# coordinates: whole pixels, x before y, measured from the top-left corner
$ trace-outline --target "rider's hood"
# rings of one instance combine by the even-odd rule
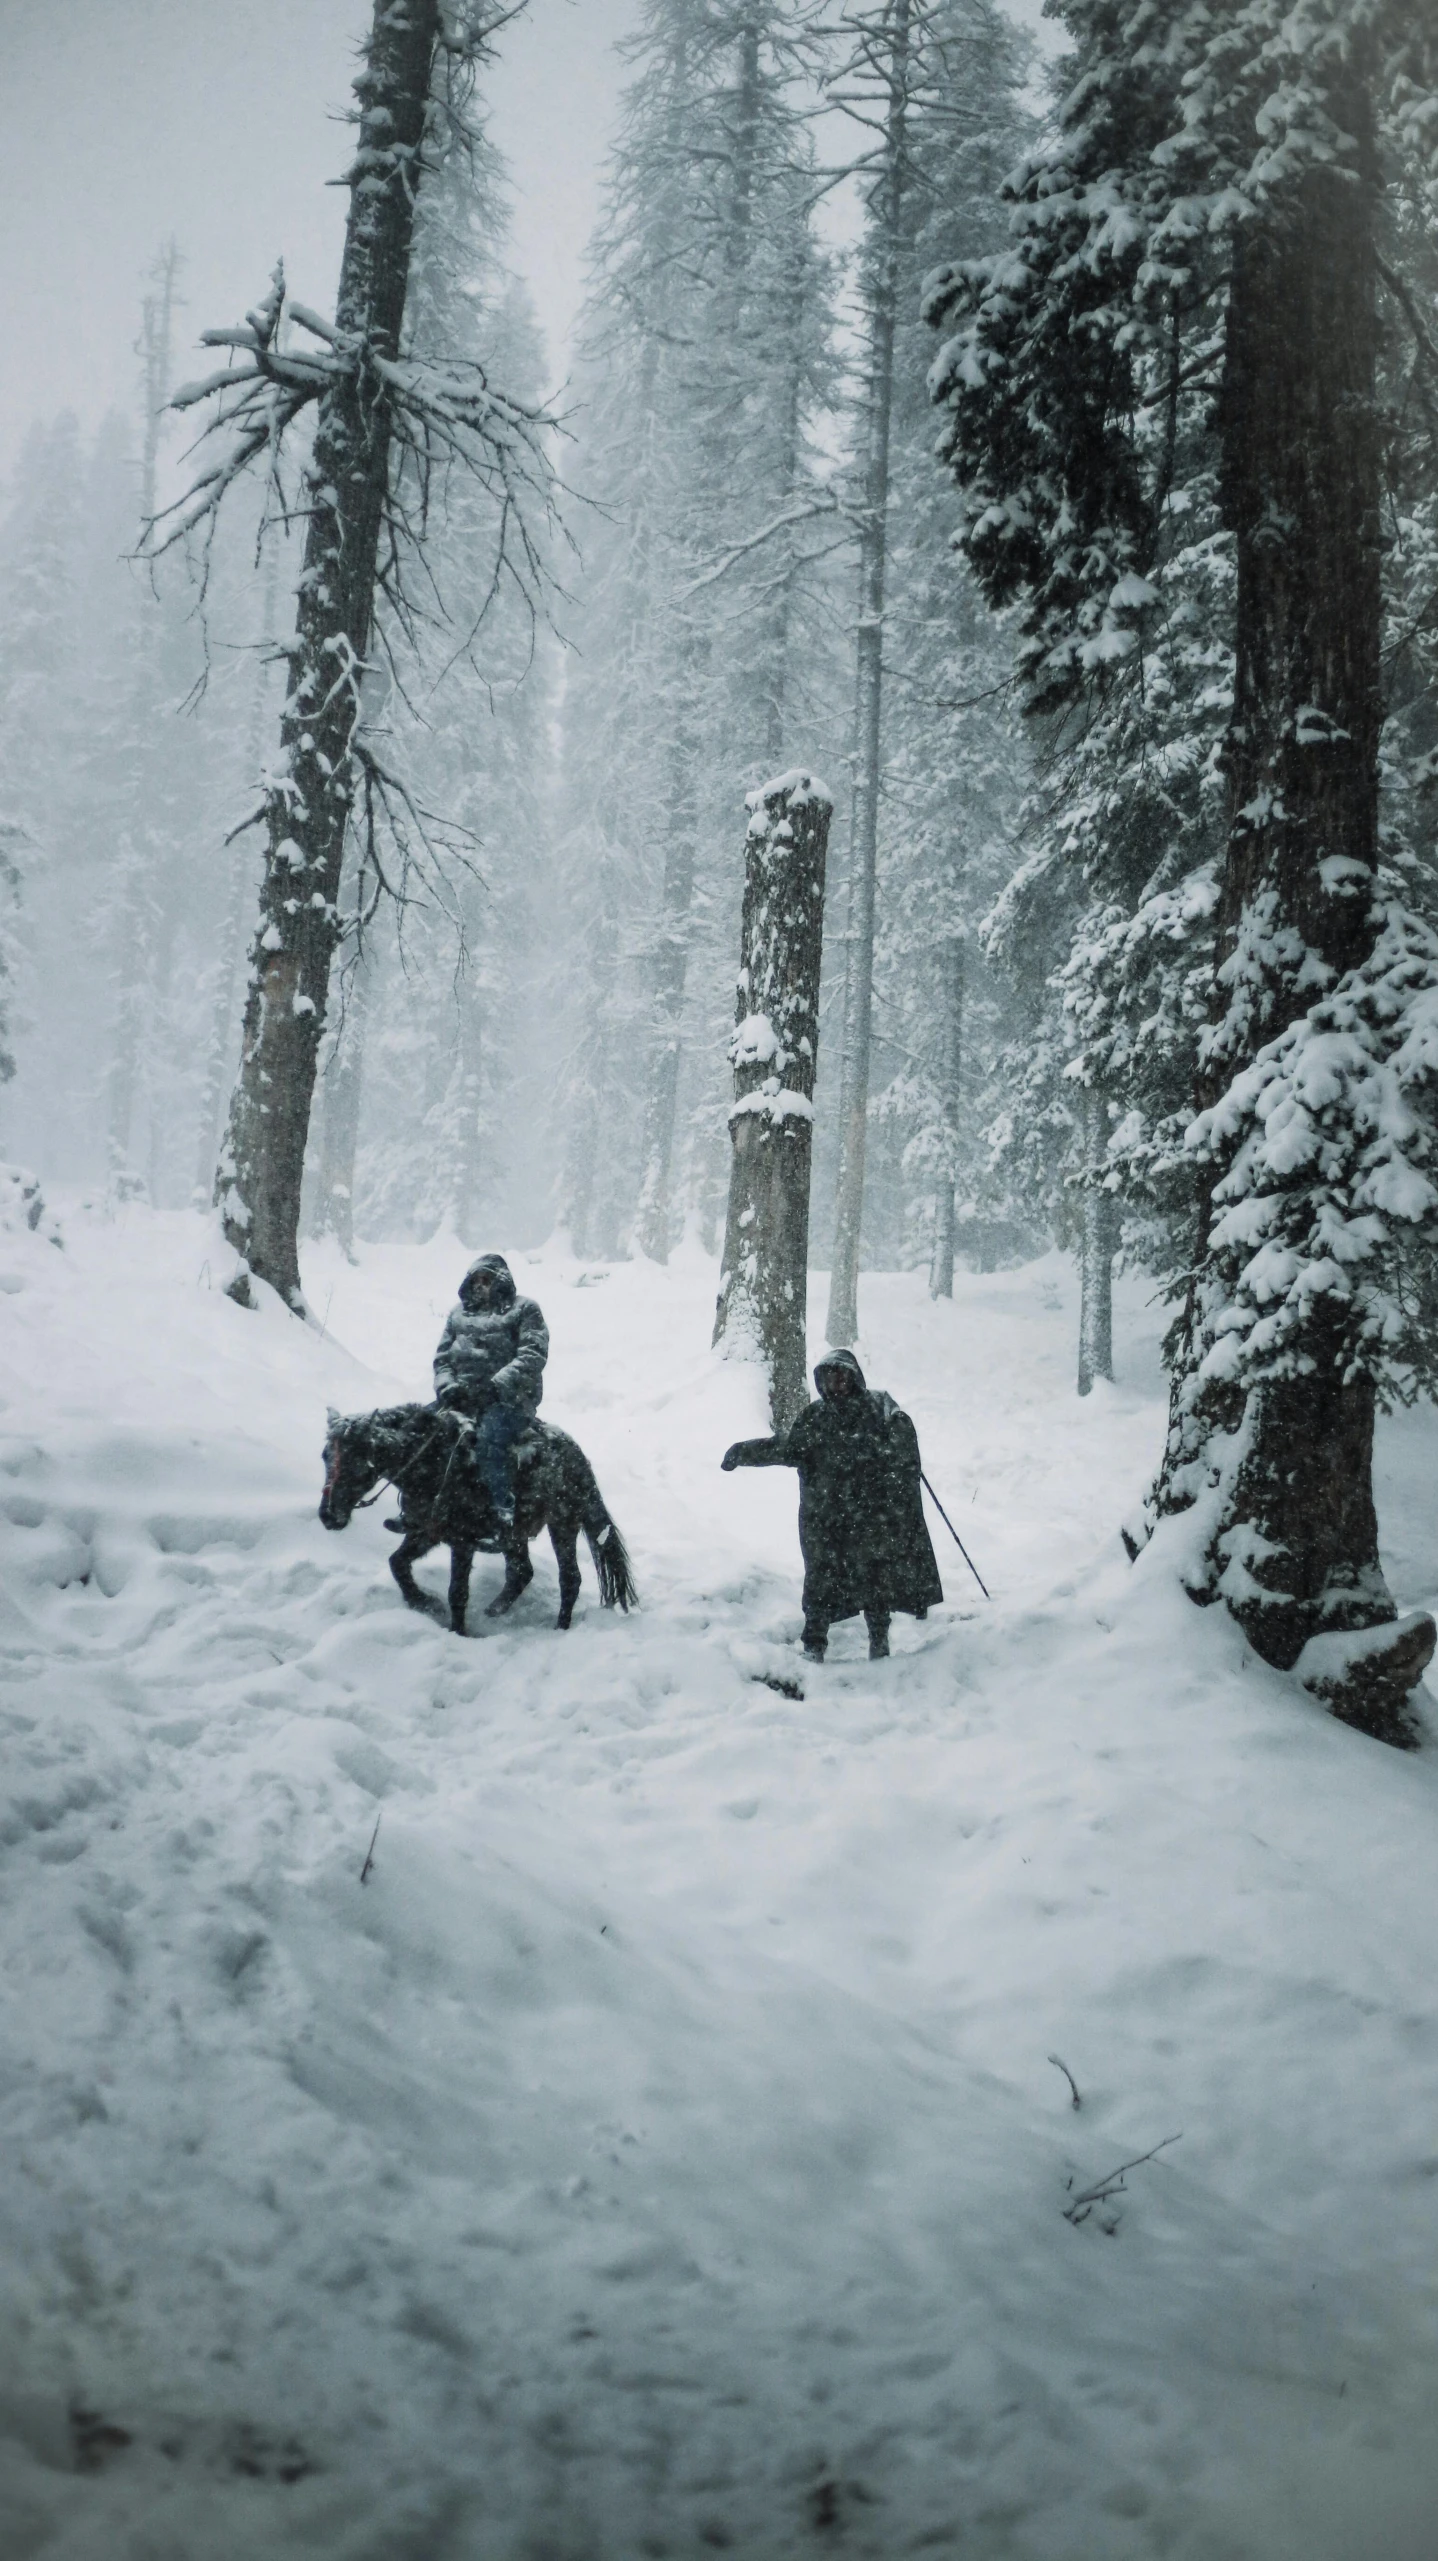
[[[866,1387],[865,1376],[854,1353],[846,1348],[828,1353],[815,1367],[813,1374],[816,1388],[822,1397],[825,1376],[838,1370],[845,1370],[853,1376],[860,1391]]]
[[[459,1290],[460,1304],[469,1310],[474,1304],[473,1285],[481,1274],[493,1275],[492,1307],[502,1309],[512,1305],[517,1295],[516,1288],[510,1269],[504,1257],[497,1253],[488,1253],[478,1257],[467,1270]]]

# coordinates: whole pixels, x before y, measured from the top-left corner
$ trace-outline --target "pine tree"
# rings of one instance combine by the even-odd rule
[[[1423,921],[1388,897],[1378,874],[1380,580],[1376,288],[1385,152],[1431,148],[1432,29],[1376,0],[1320,0],[1296,13],[1256,0],[1219,20],[1200,7],[1077,0],[1065,13],[1080,52],[1058,142],[1016,178],[1014,240],[999,258],[939,280],[930,309],[958,330],[936,369],[948,457],[964,494],[966,548],[992,599],[1021,607],[1021,666],[1035,710],[1059,715],[1103,695],[1105,670],[1134,655],[1158,598],[1152,571],[1176,537],[1167,501],[1187,407],[1215,395],[1218,505],[1234,550],[1233,707],[1223,746],[1227,815],[1190,1150],[1196,1169],[1197,1237],[1155,1512],[1194,1511],[1186,1576],[1197,1597],[1222,1596],[1266,1658],[1299,1669],[1349,1719],[1401,1740],[1404,1696],[1434,1647],[1433,1623],[1422,1615],[1398,1626],[1379,1564],[1370,1474],[1375,1406],[1425,1359],[1397,1285],[1409,1228],[1433,1216],[1424,1019],[1438,975],[1438,946]]]
[[[997,886],[994,853],[1012,816],[1013,771],[1022,761],[1003,716],[1003,657],[966,581],[945,557],[952,508],[934,471],[924,377],[930,352],[919,319],[921,279],[943,256],[975,254],[994,234],[993,192],[1015,145],[1019,47],[1007,23],[976,0],[881,0],[843,15],[829,92],[872,136],[856,163],[867,207],[857,278],[864,355],[855,397],[854,516],[857,527],[853,740],[836,1221],[827,1334],[833,1344],[856,1339],[870,1116],[891,1135],[891,1179],[869,1222],[899,1233],[899,1253],[909,1259],[909,1196],[923,1195],[931,1228],[921,1247],[951,1290],[955,1192],[961,1173],[964,1062],[957,954]],[[971,1035],[988,1009],[976,970],[967,1005]]]
[[[736,796],[790,754],[809,707],[805,669],[813,641],[815,528],[832,531],[833,502],[817,490],[813,429],[827,362],[828,281],[811,233],[811,150],[791,93],[796,0],[650,0],[639,30],[582,335],[580,442],[572,477],[597,511],[581,531],[584,566],[564,695],[561,824],[577,925],[568,1010],[577,1028],[565,1090],[571,1171],[565,1198],[570,1234],[616,1245],[628,1231],[655,1258],[667,1255],[687,1188],[709,1189],[724,1134],[723,1053],[739,887],[731,817]],[[692,1175],[681,1162],[686,1127],[695,1145]]]

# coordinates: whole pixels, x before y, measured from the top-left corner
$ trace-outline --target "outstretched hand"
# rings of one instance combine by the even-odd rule
[[[721,1468],[723,1472],[732,1472],[739,1464],[739,1451],[740,1445],[734,1444],[727,1449],[721,1461]]]

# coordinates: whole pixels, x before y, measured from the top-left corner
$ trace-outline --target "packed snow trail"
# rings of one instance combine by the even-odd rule
[[[311,1262],[317,1330],[217,1294],[199,1221],[70,1213],[63,1252],[31,1235],[0,1238],[0,1638],[5,1686],[0,1824],[0,2561],[629,2561],[649,2555],[950,2552],[972,2561],[1431,2561],[1438,2508],[1438,1752],[1405,1758],[1340,1729],[1116,1538],[1162,1430],[1156,1310],[1122,1297],[1119,1388],[1072,1395],[1073,1288],[1061,1263],[961,1283],[954,1306],[929,1306],[918,1275],[865,1280],[865,1365],[917,1418],[927,1468],[996,1596],[986,1608],[936,1523],[949,1604],[871,1668],[855,1621],[819,1669],[801,1664],[793,1479],[718,1474],[726,1442],[763,1426],[755,1379],[704,1351],[715,1271],[514,1258],[554,1335],[544,1412],[580,1437],[637,1563],[642,1612],[601,1614],[589,1570],[573,1633],[555,1634],[552,1558],[507,1622],[481,1616],[499,1565],[478,1562],[469,1641],[401,1607],[378,1511],[332,1537],[316,1521],[324,1414],[419,1395],[465,1253],[453,1240]],[[1404,1603],[1435,1598],[1432,1416],[1386,1427],[1387,1554]],[[1063,2209],[1107,2171],[1179,2134],[1079,2225]]]

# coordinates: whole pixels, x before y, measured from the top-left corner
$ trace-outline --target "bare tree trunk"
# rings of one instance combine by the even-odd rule
[[[835,1232],[826,1338],[831,1345],[851,1346],[858,1333],[858,1278],[863,1207],[870,1061],[877,841],[881,746],[882,655],[890,438],[901,224],[906,176],[905,156],[910,0],[896,0],[883,65],[889,90],[885,163],[874,201],[870,296],[865,475],[859,546],[854,781],[851,809],[849,895],[840,1105],[840,1153]]]
[[[245,923],[253,893],[246,836],[242,834],[228,847],[230,872],[221,933],[215,1007],[199,1112],[196,1165],[192,1204],[204,1208],[218,1200],[219,1180],[216,1171],[220,1116],[227,1080],[232,1074],[236,1006],[245,962]],[[263,592],[261,632],[256,660],[244,757],[244,775],[251,776],[259,763],[267,705],[270,648],[276,601],[277,555],[271,550]]]
[[[1080,1258],[1080,1311],[1077,1392],[1082,1397],[1090,1393],[1095,1378],[1112,1381],[1112,1271],[1115,1221],[1113,1199],[1098,1180],[1107,1150],[1109,1130],[1107,1098],[1097,1085],[1085,1087],[1083,1097],[1084,1148],[1087,1179],[1083,1192]]]
[[[684,717],[695,673],[693,654],[688,652],[679,678],[684,698],[674,744],[670,795],[667,813],[662,919],[653,958],[654,1031],[645,1122],[642,1183],[635,1236],[642,1252],[654,1261],[666,1263],[672,1240],[672,1166],[697,843],[697,769],[699,749]]]
[[[155,1003],[156,849],[152,741],[159,705],[157,604],[149,595],[142,604],[135,634],[135,661],[130,703],[131,806],[117,852],[119,924],[118,987],[111,1062],[107,1085],[107,1160],[110,1189],[116,1198],[145,1189],[131,1162],[142,1054]],[[181,254],[173,240],[162,251],[153,272],[156,291],[144,297],[139,353],[144,413],[141,472],[142,522],[148,524],[156,514],[159,435],[169,389],[173,316]]]
[[[483,1113],[484,1017],[481,991],[472,974],[467,972],[458,992],[458,1007],[454,1149],[449,1195],[449,1222],[456,1236],[468,1243],[476,1242],[480,1192],[484,1169]]]
[[[941,1067],[942,1157],[936,1189],[934,1234],[930,1276],[930,1297],[952,1299],[955,1255],[955,1195],[960,1122],[967,948],[965,936],[958,932],[943,949],[944,988],[943,1051]]]
[[[355,84],[361,114],[336,315],[336,338],[363,351],[360,365],[332,382],[319,402],[313,458],[306,476],[307,533],[289,688],[281,725],[281,772],[267,790],[265,873],[245,1016],[243,1053],[221,1165],[221,1200],[226,1234],[241,1260],[231,1293],[248,1304],[250,1274],[270,1283],[295,1310],[302,1311],[297,1242],[306,1139],[338,923],[337,907],[346,832],[356,791],[354,740],[371,631],[378,548],[389,470],[393,410],[381,367],[399,355],[424,130],[440,22],[438,0],[376,0],[364,67]]]
[[[807,1399],[806,1318],[809,1203],[826,853],[832,806],[824,787],[806,772],[782,776],[751,796],[734,1042],[735,1100],[730,1119],[733,1153],[722,1273],[713,1340],[740,1357],[759,1357],[767,1368],[774,1429],[787,1429]]]
[[[314,1234],[333,1234],[347,1258],[354,1260],[354,1196],[357,1149],[362,1098],[365,1039],[370,997],[370,972],[367,958],[359,954],[347,974],[340,1015],[324,1076],[324,1114]]]
[[[667,814],[662,919],[654,959],[655,1034],[646,1111],[643,1166],[635,1239],[646,1256],[665,1263],[673,1237],[673,1156],[698,837],[698,776],[709,651],[707,634],[692,624],[680,656],[671,789]],[[748,20],[736,29],[739,59],[731,156],[732,175],[723,250],[724,272],[715,312],[705,322],[721,344],[737,345],[741,337],[761,99],[758,20]],[[725,489],[732,464],[729,419],[716,411],[700,441],[696,483],[705,500]]]

